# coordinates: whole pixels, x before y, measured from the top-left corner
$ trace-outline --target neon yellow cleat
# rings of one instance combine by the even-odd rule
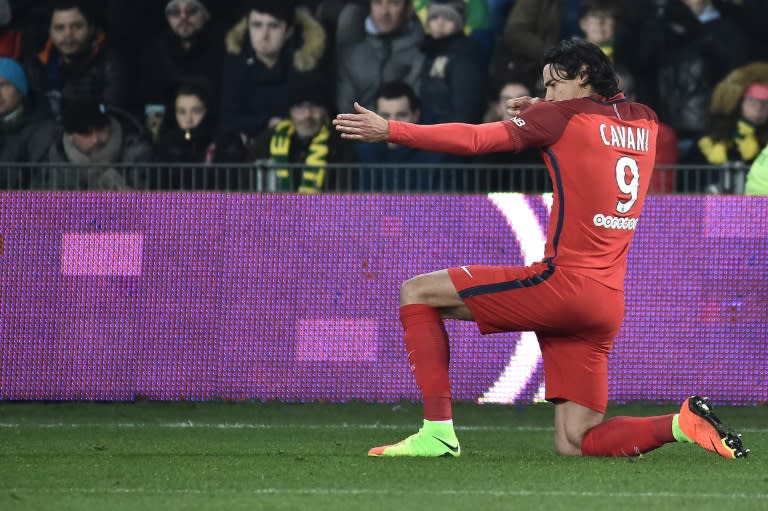
[[[451,425],[436,424],[425,421],[424,425],[418,432],[395,444],[375,447],[368,451],[368,456],[383,457],[405,456],[410,457],[460,457],[460,445]]]

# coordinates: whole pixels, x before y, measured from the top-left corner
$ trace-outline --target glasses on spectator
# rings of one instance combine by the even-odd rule
[[[183,9],[181,7],[175,6],[170,8],[166,10],[167,16],[175,18],[181,17],[183,13],[188,17],[195,16],[201,12],[201,8],[196,5],[190,5]]]

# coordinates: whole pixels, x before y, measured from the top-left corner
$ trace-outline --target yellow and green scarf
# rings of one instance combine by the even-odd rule
[[[297,190],[292,186],[291,169],[277,167],[278,191],[297,191],[301,193],[319,193],[322,189],[325,180],[327,159],[329,152],[328,143],[331,131],[324,124],[312,140],[309,146],[309,152],[305,162],[309,166],[303,170],[301,182]],[[276,127],[270,143],[270,155],[278,165],[288,163],[291,141],[295,131],[295,126],[291,120],[286,119],[280,122]]]

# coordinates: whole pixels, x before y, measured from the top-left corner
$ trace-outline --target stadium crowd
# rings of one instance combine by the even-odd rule
[[[768,195],[768,34],[761,25],[768,14],[768,3],[760,0],[343,0],[55,0],[35,2],[0,0],[0,149],[2,189],[185,189],[198,181],[213,189],[232,188],[220,164],[246,164],[266,160],[277,167],[272,189],[312,193],[336,187],[340,179],[356,180],[344,186],[386,190],[464,189],[461,172],[434,172],[429,167],[447,164],[538,164],[537,152],[489,155],[469,160],[387,144],[355,144],[340,138],[329,122],[337,112],[350,111],[355,100],[388,118],[422,123],[495,121],[504,117],[503,100],[520,95],[542,95],[541,62],[544,52],[562,38],[583,38],[599,46],[614,61],[627,96],[652,106],[662,120],[656,164],[741,165],[748,169],[746,193]],[[398,164],[400,169],[370,169],[345,177],[327,172],[327,164]],[[674,191],[680,176],[663,172],[654,177],[653,192]],[[512,175],[497,181],[502,189],[520,188]],[[715,177],[702,185],[701,192],[716,191],[722,186]],[[64,172],[60,164],[83,166],[87,171]],[[160,164],[176,168],[152,176]],[[118,169],[123,165],[136,165],[131,172]]]

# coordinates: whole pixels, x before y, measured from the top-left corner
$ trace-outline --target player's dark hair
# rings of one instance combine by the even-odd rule
[[[379,98],[388,99],[396,99],[404,96],[408,98],[411,109],[416,110],[420,108],[420,101],[412,87],[402,81],[392,81],[383,83],[378,89],[375,96],[378,101]]]
[[[595,92],[605,97],[611,97],[620,92],[617,75],[610,61],[603,51],[597,46],[584,40],[573,39],[562,41],[556,46],[548,51],[544,57],[544,65],[550,64],[553,75],[561,79],[571,80],[582,76],[586,73],[587,78],[584,84],[592,86]]]

